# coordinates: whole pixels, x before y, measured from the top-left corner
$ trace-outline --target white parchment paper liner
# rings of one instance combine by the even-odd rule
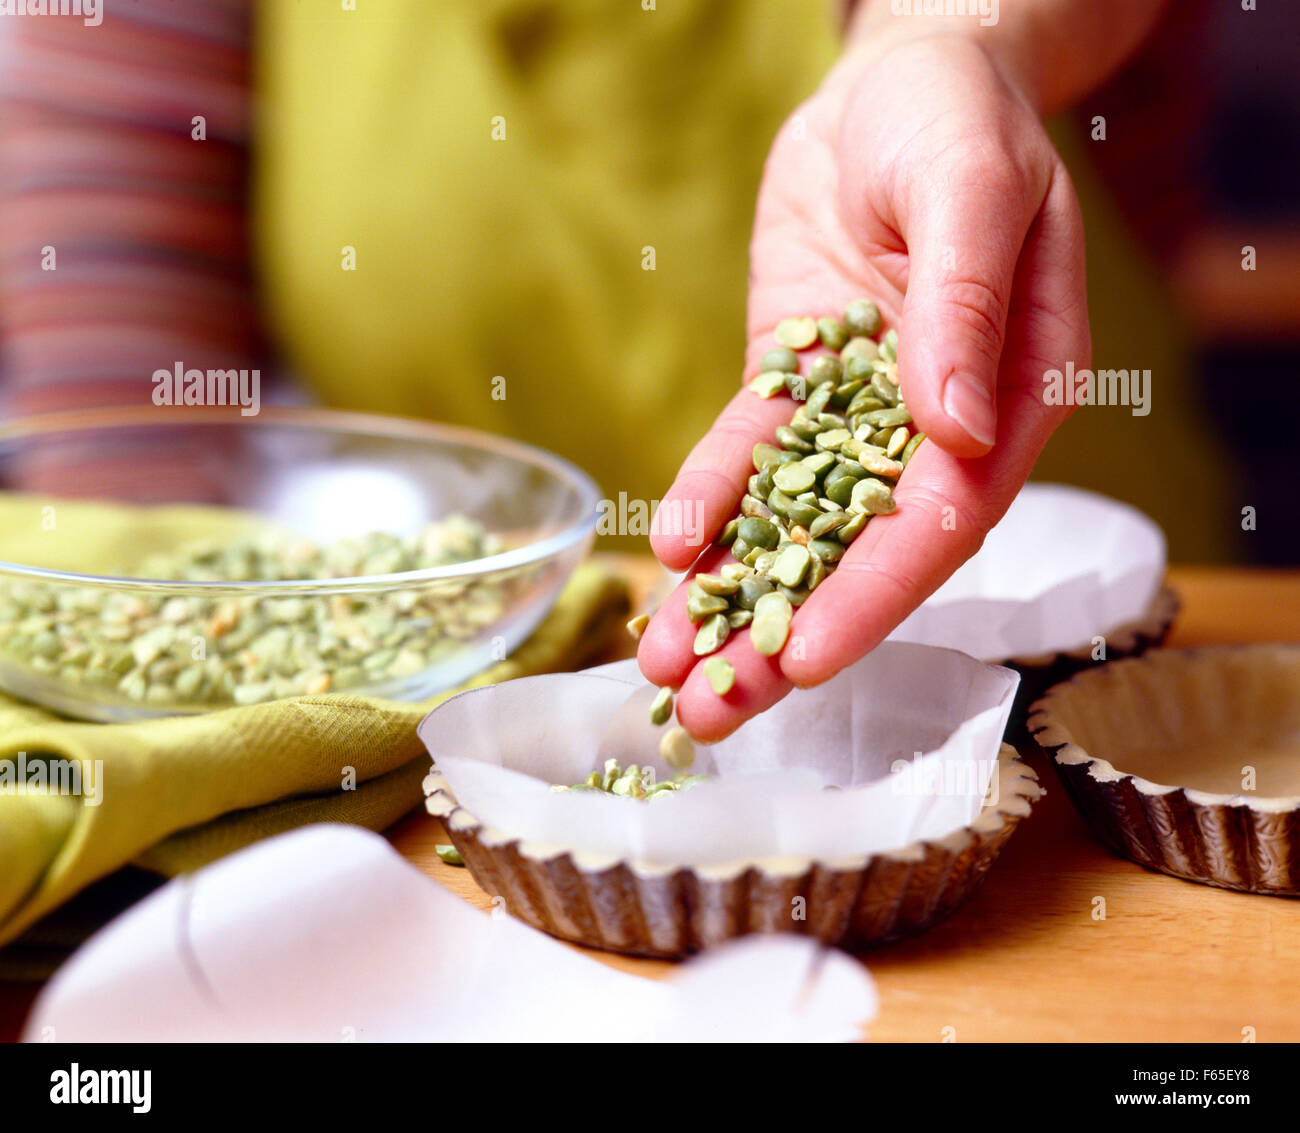
[[[596,768],[600,738],[631,693],[648,686],[632,660],[578,673],[531,677],[466,691],[441,704],[420,725],[420,735],[460,803],[483,822],[528,842],[552,844],[654,864],[705,865],[774,854],[834,858],[896,848],[921,839],[941,837],[973,821],[987,793],[1018,678],[1011,670],[985,665],[953,651],[892,642],[883,646],[818,688],[796,691],[719,744],[701,748],[694,769],[712,780],[684,793],[642,805],[595,793],[550,791],[550,785],[578,783]],[[660,778],[673,774],[657,753],[658,730],[646,723],[642,743],[622,757],[622,763],[653,764]]]
[[[477,880],[529,923],[582,943],[649,955],[678,956],[750,931],[795,931],[856,948],[917,931],[950,912],[970,892],[1039,791],[1032,775],[1000,741],[1018,682],[1015,674],[951,651],[889,642],[820,688],[797,691],[719,744],[701,750],[695,769],[716,778],[679,795],[648,803],[584,793],[553,793],[549,784],[579,782],[594,767],[601,735],[625,701],[647,686],[632,661],[575,674],[526,678],[460,694],[431,712],[419,730],[436,763],[425,785],[429,811],[442,819]],[[658,732],[646,725],[644,744],[623,761],[653,764],[664,775],[654,744]]]
[[[27,1041],[94,1042],[173,1041],[411,1041],[464,1043],[482,1041],[844,1041],[859,1038],[878,1007],[873,982],[862,964],[804,941],[786,938],[741,942],[657,981],[620,972],[554,942],[502,913],[481,913],[420,873],[379,836],[351,826],[315,825],[270,839],[169,883],[98,932],[56,974],[35,1003],[23,1035]]]
[[[1165,540],[1158,526],[1138,510],[1104,496],[1064,485],[1027,483],[998,525],[987,536],[981,549],[895,631],[890,639],[950,647],[991,662],[1039,658],[1092,646],[1093,636],[1105,636],[1150,618],[1157,603],[1166,566]]]

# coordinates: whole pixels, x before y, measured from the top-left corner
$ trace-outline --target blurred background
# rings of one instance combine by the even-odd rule
[[[654,500],[736,386],[742,361],[748,240],[761,165],[779,124],[817,84],[839,50],[841,7],[826,0],[661,0],[648,12],[635,0],[362,0],[352,12],[335,0],[106,0],[100,27],[67,18],[0,18],[0,406],[5,416],[144,400],[158,367],[262,368],[264,401],[305,401],[454,422],[532,441],[587,468],[610,498]],[[1300,106],[1293,85],[1300,54],[1300,10],[1295,6],[1173,0],[1158,32],[1123,74],[1051,126],[1085,204],[1095,367],[1152,371],[1150,415],[1115,406],[1082,408],[1054,438],[1034,474],[1127,499],[1164,526],[1174,561],[1297,563],[1295,366],[1300,353]],[[198,475],[194,453],[132,452],[5,487],[81,493]],[[608,547],[645,548],[629,534],[604,540]],[[1255,530],[1242,530],[1245,507],[1255,508]]]

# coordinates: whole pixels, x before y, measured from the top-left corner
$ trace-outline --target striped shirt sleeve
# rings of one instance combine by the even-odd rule
[[[260,340],[251,281],[247,195],[250,109],[250,0],[106,0],[98,27],[70,15],[6,17],[0,76],[0,413],[6,416],[99,406],[149,404],[156,369],[251,368],[259,364]]]

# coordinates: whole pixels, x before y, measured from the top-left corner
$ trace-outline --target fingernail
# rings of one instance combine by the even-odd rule
[[[942,401],[944,411],[964,429],[978,443],[991,447],[996,441],[996,413],[993,398],[987,387],[973,375],[965,372],[955,372],[948,377],[943,390]]]

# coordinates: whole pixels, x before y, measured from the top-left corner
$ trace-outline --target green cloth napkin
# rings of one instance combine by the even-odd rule
[[[5,943],[93,882],[130,863],[170,876],[195,868],[259,839],[307,823],[338,820],[382,830],[418,804],[429,758],[414,730],[420,719],[449,692],[422,703],[401,703],[348,695],[310,696],[192,716],[118,724],[76,723],[0,693],[0,759],[37,758],[102,761],[102,804],[88,807],[78,796],[0,792],[0,945]],[[196,524],[194,509],[136,509],[70,503],[56,505],[56,527],[48,530],[47,504],[26,497],[0,496],[0,559],[91,571],[95,562],[117,563],[120,549],[153,543],[164,529],[212,533],[211,516]],[[535,673],[577,667],[597,656],[608,643],[610,630],[628,611],[626,582],[595,561],[578,567],[545,622],[513,655],[461,686],[471,687]]]

